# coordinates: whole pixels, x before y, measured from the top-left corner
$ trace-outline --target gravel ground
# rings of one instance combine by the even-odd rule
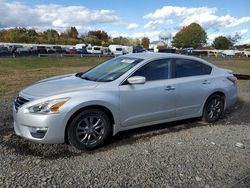
[[[14,135],[13,133],[11,111],[11,100],[0,99],[0,187],[74,187],[78,186],[83,187],[203,187],[207,188],[214,187],[250,187],[250,88],[249,82],[240,82],[240,99],[237,105],[232,109],[226,112],[222,119],[217,123],[213,125],[204,124],[197,119],[188,120],[165,124],[134,130],[123,132],[112,138],[106,146],[97,150],[85,152],[76,150],[66,144],[56,145],[41,145],[29,142]],[[240,142],[244,144],[244,148],[237,147],[236,142]]]

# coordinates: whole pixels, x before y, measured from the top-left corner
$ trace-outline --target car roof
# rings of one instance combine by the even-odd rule
[[[215,66],[210,63],[200,58],[196,58],[198,57],[184,55],[171,53],[155,53],[151,52],[153,53],[135,53],[124,55],[124,57],[132,58],[136,58],[145,60],[149,60],[164,58],[175,58],[188,59],[197,61],[202,62],[206,64],[209,64],[211,66]]]

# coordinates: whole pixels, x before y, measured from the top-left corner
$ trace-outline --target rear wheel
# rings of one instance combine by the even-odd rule
[[[72,120],[70,126],[69,124],[68,133],[68,137],[69,143],[78,149],[82,150],[87,149],[94,149],[102,145],[107,139],[110,134],[111,130],[111,123],[108,117],[103,111],[96,109],[90,109],[92,110],[87,110],[80,113]]]
[[[211,95],[213,96],[209,97],[204,107],[203,114],[203,121],[210,123],[213,123],[217,121],[221,116],[223,112],[224,108],[224,97],[223,97],[219,95]]]

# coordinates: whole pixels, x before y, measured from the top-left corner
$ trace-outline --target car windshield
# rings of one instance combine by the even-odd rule
[[[114,81],[137,64],[143,60],[141,59],[135,58],[121,57],[117,57],[119,58],[114,58],[103,63],[90,70],[81,76],[82,79],[99,82],[107,82]]]

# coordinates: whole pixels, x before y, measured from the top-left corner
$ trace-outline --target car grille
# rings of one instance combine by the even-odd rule
[[[14,104],[15,108],[15,109],[17,112],[19,108],[24,104],[30,101],[22,97],[18,96],[15,100]]]

